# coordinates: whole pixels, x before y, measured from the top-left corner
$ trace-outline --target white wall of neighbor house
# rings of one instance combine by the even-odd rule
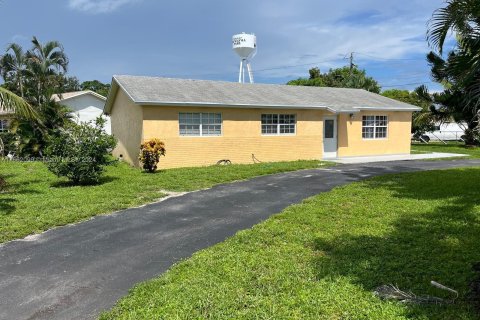
[[[102,100],[89,94],[85,94],[65,100],[61,101],[60,103],[72,109],[73,110],[74,118],[77,123],[94,121],[97,118],[103,114],[103,110],[105,102]],[[111,121],[110,117],[104,115],[106,122],[105,127],[105,131],[109,134],[111,134]]]

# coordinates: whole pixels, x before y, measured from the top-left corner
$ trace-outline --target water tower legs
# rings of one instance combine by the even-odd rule
[[[241,60],[240,63],[239,75],[239,79],[238,81],[239,83],[243,83],[244,82],[243,79],[244,78],[243,75],[243,68],[244,70],[243,64],[243,60]]]
[[[249,81],[250,83],[254,83],[253,73],[252,70],[251,65],[249,61],[245,59],[242,59],[240,62],[239,77],[239,83],[245,83],[245,76],[246,70],[248,73]]]
[[[250,83],[254,83],[253,73],[252,70],[251,65],[249,61],[247,61],[247,66],[250,82]]]

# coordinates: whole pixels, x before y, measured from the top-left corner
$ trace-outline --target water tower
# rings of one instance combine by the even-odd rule
[[[253,34],[240,33],[242,34],[237,34],[232,37],[233,46],[233,50],[239,55],[241,60],[240,63],[239,79],[239,83],[245,83],[245,69],[247,69],[250,83],[254,82],[252,69],[250,64],[250,60],[254,57],[257,51],[256,40],[256,36]]]

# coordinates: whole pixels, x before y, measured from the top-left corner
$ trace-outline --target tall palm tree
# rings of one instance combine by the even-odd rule
[[[13,43],[8,46],[5,54],[0,59],[0,71],[1,76],[5,79],[11,79],[15,84],[18,88],[21,97],[24,98],[24,84],[27,66],[27,60],[26,55],[20,45]]]
[[[33,44],[33,48],[27,52],[27,57],[29,66],[28,68],[29,74],[35,81],[37,87],[36,90],[36,103],[39,105],[48,102],[51,96],[47,96],[47,90],[49,82],[55,81],[56,77],[67,71],[68,59],[61,44],[56,41],[50,41],[44,44],[40,43],[36,37],[33,37],[32,44]]]

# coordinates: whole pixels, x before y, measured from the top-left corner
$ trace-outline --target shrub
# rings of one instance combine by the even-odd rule
[[[10,152],[15,152],[16,150],[16,146],[17,138],[15,134],[10,132],[1,132],[0,135],[0,139],[2,140],[4,148],[3,153],[4,154],[0,154],[0,158],[1,156],[5,156]]]
[[[155,138],[141,144],[141,148],[139,159],[143,165],[143,169],[149,172],[155,172],[156,168],[161,156],[164,156],[166,151],[164,144],[161,140]]]
[[[104,119],[98,118],[93,126],[89,123],[84,123],[61,130],[58,135],[51,138],[45,153],[47,157],[47,166],[49,170],[58,176],[64,176],[76,184],[89,184],[99,182],[105,166],[113,162],[109,154],[116,145],[116,139],[103,131]]]

